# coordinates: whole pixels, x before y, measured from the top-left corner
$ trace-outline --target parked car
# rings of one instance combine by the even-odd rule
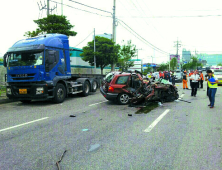
[[[176,78],[175,76],[175,82],[178,83],[182,83],[183,79],[183,73],[181,72],[176,72],[175,74]]]

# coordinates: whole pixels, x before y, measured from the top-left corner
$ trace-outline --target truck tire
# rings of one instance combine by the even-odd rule
[[[121,94],[119,94],[117,98],[118,103],[121,105],[125,105],[129,103],[130,96],[128,95],[130,94],[123,93]]]
[[[21,100],[22,103],[26,104],[31,102],[31,100]]]
[[[95,80],[93,80],[92,85],[92,91],[91,89],[92,92],[96,92],[98,87],[97,81]]]
[[[59,82],[56,86],[55,91],[55,95],[53,99],[54,102],[57,103],[61,103],[65,100],[66,94],[66,90],[64,85],[60,83]]]
[[[84,92],[80,93],[80,95],[85,97],[89,95],[90,89],[90,85],[88,81],[85,81],[83,85],[83,91]]]

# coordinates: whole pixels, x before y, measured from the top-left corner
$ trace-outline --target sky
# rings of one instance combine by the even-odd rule
[[[222,53],[222,0],[153,0],[116,0],[116,18],[127,24],[133,30],[127,29],[122,22],[117,22],[116,35],[116,42],[120,45],[130,40],[135,44],[138,51],[138,58],[146,62],[163,63],[169,60],[169,54],[176,54],[176,49],[174,46],[177,39],[180,41],[179,55],[182,55],[182,49],[191,50],[192,54],[199,53]],[[77,36],[69,38],[70,46],[81,48],[87,44],[87,42],[92,40],[93,34],[92,34],[94,27],[97,34],[112,34],[112,20],[111,15],[113,7],[113,0],[73,0],[108,12],[104,12],[86,7],[68,0],[63,0],[63,13],[74,27],[73,30],[77,32]],[[1,22],[0,35],[1,39],[0,44],[0,56],[4,54],[10,46],[12,46],[16,41],[27,38],[23,36],[25,32],[35,30],[38,26],[32,21],[41,18],[46,17],[46,10],[39,10],[38,3],[44,5],[44,0],[8,0],[1,2],[0,11],[0,24]],[[149,45],[138,39],[138,36],[133,35],[132,30],[156,47],[168,53],[161,53],[154,49]],[[57,8],[52,12],[61,16],[61,4],[57,4]],[[50,9],[56,6],[53,1],[61,3],[61,0],[50,0]],[[92,13],[81,11],[86,10]],[[100,15],[91,14],[96,13]],[[74,7],[72,8],[65,5]],[[82,9],[79,10],[73,8]]]

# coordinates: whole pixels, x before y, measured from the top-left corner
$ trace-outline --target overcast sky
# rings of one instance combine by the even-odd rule
[[[116,17],[123,21],[141,36],[149,42],[162,50],[172,54],[176,54],[176,48],[174,47],[174,43],[178,38],[181,43],[179,54],[181,54],[183,48],[193,51],[193,55],[196,48],[197,52],[214,53],[222,53],[222,0],[136,0],[116,0]],[[1,39],[0,44],[0,55],[5,53],[9,47],[13,45],[17,41],[26,38],[23,36],[26,31],[36,30],[37,25],[32,21],[46,16],[46,10],[40,12],[37,4],[40,0],[6,0],[1,2],[0,11],[0,18],[1,28],[0,35]],[[95,27],[97,35],[105,33],[112,34],[112,18],[100,16],[64,6],[63,9],[63,14],[67,16],[68,20],[75,26],[73,30],[77,32],[77,36],[70,38],[70,46],[81,48],[86,45],[88,41],[92,40],[92,34],[82,43],[78,46],[76,46],[90,34]],[[144,60],[146,62],[151,62],[153,59],[149,56],[154,56],[153,62],[158,63],[169,61],[169,56],[158,52],[154,50],[133,35],[118,22],[117,31],[117,43],[121,44],[123,41],[132,40],[132,43],[136,45],[139,50],[139,58]],[[113,4],[113,0],[74,0],[84,4],[98,8],[107,11],[112,12]],[[63,0],[63,3],[80,9],[107,16],[111,16],[111,14],[92,9],[72,2],[68,0]],[[53,11],[57,14],[61,15],[61,6],[59,3],[58,6],[57,11]],[[50,1],[50,7],[54,7],[56,4]],[[61,2],[61,0],[52,0],[54,1]],[[205,16],[203,17],[193,17],[195,16]],[[42,4],[44,5],[44,0],[42,0]]]

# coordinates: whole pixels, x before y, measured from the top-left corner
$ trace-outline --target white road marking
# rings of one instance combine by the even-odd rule
[[[169,109],[166,110],[153,122],[148,128],[143,131],[145,132],[150,132],[162,118],[171,110]]]
[[[107,100],[105,101],[104,101],[97,103],[89,105],[90,106],[92,106],[103,103],[109,101]]]
[[[181,98],[186,94],[183,94],[179,97]]]
[[[0,130],[0,132],[8,130],[22,126],[33,123],[39,121],[44,120],[49,118],[50,117],[46,117],[32,121],[21,124],[14,126],[3,129]]]

